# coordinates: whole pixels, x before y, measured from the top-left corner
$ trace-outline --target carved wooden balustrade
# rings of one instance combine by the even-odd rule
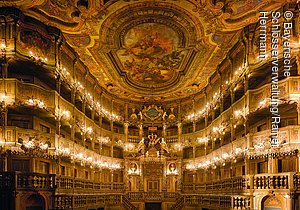
[[[233,196],[232,199],[232,209],[251,209],[251,201],[250,196]]]
[[[83,207],[89,207],[102,206],[102,207],[110,205],[111,206],[117,206],[122,205],[122,195],[120,194],[105,194],[93,195],[81,194],[79,195],[55,195],[54,202],[54,209],[79,209]],[[129,208],[125,208],[129,210],[131,209]],[[135,210],[132,207],[131,210]]]
[[[298,173],[297,173],[293,175],[293,178],[294,190],[299,191],[300,189],[300,174]]]
[[[281,173],[279,174],[259,174],[254,176],[253,183],[254,181],[253,185],[254,189],[293,189],[293,173]]]
[[[174,201],[179,197],[179,193],[173,192],[129,192],[127,196],[128,196],[128,199],[132,202],[146,202],[155,201],[159,202],[168,201]]]
[[[224,210],[231,209],[232,204],[231,206],[232,201],[231,200],[231,196],[224,195],[224,196],[205,195],[201,195],[195,194],[194,195],[190,194],[188,195],[184,195],[180,198],[178,200],[175,205],[173,205],[171,209],[174,210],[178,210],[183,209],[184,205],[191,206],[204,207],[215,208]]]
[[[249,190],[272,189],[278,189],[276,190],[284,189],[288,189],[292,190],[300,188],[300,175],[292,172],[288,172],[286,173],[268,174],[246,175],[248,176],[236,177],[232,178],[213,182],[205,183],[183,183],[182,188],[184,193],[212,193],[216,192],[221,193],[236,193],[245,191]]]
[[[25,191],[35,190],[56,191],[56,193],[79,193],[83,192],[98,193],[104,193],[109,192],[116,193],[120,193],[124,192],[125,188],[124,183],[110,183],[92,182],[92,181],[75,178],[60,176],[53,174],[44,174],[28,172],[0,172],[0,189],[3,190],[9,189],[10,190],[27,190]]]
[[[62,176],[57,176],[56,179],[57,188],[57,192],[62,193],[68,193],[71,189],[76,192],[79,193],[86,193],[87,191],[91,193],[99,193],[105,192],[120,193],[124,192],[125,188],[125,187],[124,183],[110,183],[94,182],[82,179]]]
[[[193,183],[194,184],[183,184],[182,188],[184,193],[191,192],[208,192],[212,193],[215,192],[230,192],[235,193],[240,192],[247,189],[250,189],[250,176],[243,176],[241,177],[236,177],[213,182],[197,184]]]
[[[38,190],[43,191],[54,191],[56,188],[55,179],[55,175],[53,174],[41,174],[37,173],[19,172],[1,172],[0,175],[0,189],[3,190],[9,190],[30,191]]]
[[[177,200],[176,204],[172,206],[171,210],[180,210],[184,209],[184,205],[188,206],[207,207],[211,208],[213,207],[224,210],[229,209],[250,209],[252,205],[251,206],[251,201],[250,196],[231,196],[225,195],[221,196],[209,195],[200,195],[196,194],[192,195],[191,194],[181,195]]]

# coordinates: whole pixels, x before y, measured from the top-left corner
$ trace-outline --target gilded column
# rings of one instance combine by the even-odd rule
[[[114,100],[112,100],[111,103],[111,110],[110,123],[111,139],[111,157],[113,157],[114,139],[114,131],[113,127],[114,125],[112,116],[113,114],[113,106]]]
[[[125,142],[128,142],[128,137],[129,131],[128,133],[129,122],[124,122],[124,130],[125,138]]]
[[[181,102],[179,102],[178,107],[178,125],[177,123],[178,131],[178,142],[181,142],[182,141],[181,137],[182,133],[182,129],[181,116]]]
[[[102,141],[101,143],[102,139],[101,139],[102,137],[102,128],[103,130],[102,125],[103,119],[101,118],[103,118],[102,114],[102,110],[100,109],[102,109],[103,93],[101,90],[100,96],[100,100],[99,115],[99,119],[100,135],[100,143],[99,150],[99,154],[102,154]]]
[[[167,124],[165,123],[163,123],[163,137],[166,142],[167,132]]]
[[[139,122],[139,139],[141,140],[143,137],[143,123],[141,122]]]
[[[128,129],[129,125],[128,116],[128,105],[126,102],[125,107],[125,115],[124,130],[125,138],[125,142],[128,142]]]

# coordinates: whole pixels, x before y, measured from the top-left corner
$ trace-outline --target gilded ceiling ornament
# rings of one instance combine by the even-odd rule
[[[283,5],[285,1],[278,0],[268,1],[245,0],[220,2],[215,3],[209,0],[193,1],[189,0],[184,2],[180,1],[109,1],[103,4],[103,1],[39,0],[30,1],[26,0],[10,1],[1,1],[0,6],[14,6],[20,8],[24,13],[40,20],[48,25],[57,27],[62,31],[68,43],[73,47],[89,70],[98,80],[101,86],[112,94],[124,99],[147,102],[163,102],[191,96],[204,87],[207,83],[207,78],[211,76],[229,48],[233,46],[240,34],[242,28],[256,21],[258,17],[258,11],[265,10],[271,11]],[[195,82],[199,84],[197,90],[189,85]],[[109,82],[113,83],[113,88],[105,86]]]

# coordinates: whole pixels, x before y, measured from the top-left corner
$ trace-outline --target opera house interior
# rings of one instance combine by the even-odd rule
[[[0,210],[233,210],[237,209],[254,210],[300,210],[300,66],[300,21],[299,16],[300,2],[296,0],[1,0],[0,5]]]

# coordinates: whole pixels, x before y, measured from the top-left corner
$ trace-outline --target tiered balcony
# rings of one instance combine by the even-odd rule
[[[56,182],[57,188],[56,192],[61,194],[66,193],[70,193],[70,189],[74,193],[84,193],[88,192],[92,194],[103,193],[122,193],[125,191],[125,187],[124,183],[114,183],[116,182],[109,183],[95,182],[83,179],[67,177],[65,176],[57,176],[56,178]]]
[[[172,208],[172,210],[181,210],[186,206],[194,206],[199,208],[200,207],[205,207],[218,209],[227,210],[232,209],[232,200],[231,196],[227,196],[225,195],[221,196],[211,195],[188,194],[189,195],[183,195]]]
[[[30,106],[46,113],[50,116],[54,117],[58,109],[65,111],[69,111],[72,116],[74,116],[75,121],[79,123],[76,127],[76,132],[80,132],[80,122],[84,122],[85,127],[90,127],[97,131],[101,130],[101,137],[108,137],[124,141],[126,135],[122,134],[117,134],[99,127],[98,123],[94,122],[91,118],[87,117],[84,113],[79,110],[72,104],[61,96],[54,90],[48,90],[34,84],[21,82],[15,79],[5,79],[5,82],[1,79],[0,88],[6,86],[7,92],[5,100],[7,106],[17,106],[21,105]],[[266,100],[270,95],[270,85],[267,84],[255,90],[249,90],[246,94],[218,116],[208,127],[194,133],[182,134],[182,141],[190,140],[194,140],[198,138],[206,137],[211,132],[212,128],[220,126],[223,123],[228,121],[234,113],[236,111],[241,111],[242,114],[246,116],[250,113],[254,113],[268,105],[268,100]],[[295,81],[300,79],[299,75],[294,77],[289,77],[280,81],[280,86],[283,91],[281,93],[281,99],[292,100],[300,93],[295,85]],[[169,136],[165,140],[170,144],[178,142],[178,136]],[[138,143],[140,139],[136,136],[129,136],[128,141],[132,143]],[[71,125],[75,122],[71,122],[70,119],[62,118],[63,124],[67,125]],[[34,99],[41,103],[40,105],[36,103],[32,104],[28,103],[29,99]],[[236,133],[236,140],[243,137],[239,137]],[[237,124],[241,122],[237,119],[235,119]],[[98,133],[93,136],[97,138]],[[265,100],[267,103],[260,103]]]
[[[184,183],[182,187],[184,193],[199,193],[210,194],[220,193],[229,194],[244,193],[248,193],[254,190],[263,190],[267,189],[278,190],[292,190],[290,191],[298,190],[300,186],[299,173],[289,172],[288,173],[266,174],[248,175],[240,177],[236,177],[228,179],[206,183]]]
[[[270,84],[266,84],[258,89],[253,90],[249,90],[238,100],[234,103],[227,109],[224,111],[216,118],[205,128],[195,132],[191,133],[183,134],[182,137],[183,141],[194,140],[205,137],[209,135],[213,129],[213,127],[218,127],[222,124],[230,123],[232,121],[230,120],[234,115],[236,111],[241,111],[239,116],[235,116],[232,122],[237,124],[242,123],[241,117],[246,117],[250,114],[254,114],[258,111],[268,107],[270,102],[269,97],[270,99],[271,93],[270,88]],[[281,91],[279,97],[279,98],[284,100],[287,102],[294,101],[298,98],[300,93],[298,85],[298,82],[300,78],[299,76],[292,76],[279,81],[279,86]],[[228,126],[224,129],[225,133],[229,131],[227,130]],[[236,137],[240,138],[239,136]]]
[[[232,178],[208,183],[198,184],[193,183],[189,184],[183,184],[182,189],[184,194],[185,193],[217,193],[215,192],[222,193],[240,193],[250,188],[251,177],[249,176],[245,176],[241,177],[236,177]]]
[[[177,201],[172,209],[177,210],[181,209],[185,206],[189,206],[212,207],[223,209],[253,209],[253,200],[251,197],[253,193],[268,190],[272,190],[278,193],[286,193],[299,191],[300,187],[300,176],[298,173],[288,172],[290,173],[266,174],[249,175],[241,177],[236,177],[232,179],[227,179],[208,183],[198,184],[183,184],[182,188],[184,193]]]
[[[109,193],[124,193],[125,189],[125,183],[114,183],[116,182],[109,183],[95,182],[78,178],[74,178],[52,174],[45,174],[26,172],[0,172],[0,186],[1,190],[9,190],[26,191],[31,190],[54,191],[58,194],[71,193],[75,193],[77,194],[89,192],[90,194]]]
[[[57,175],[51,174],[30,173],[22,172],[0,172],[0,190],[3,191],[7,190],[8,191],[15,191],[13,190],[22,191],[36,191],[34,190],[43,191],[52,191],[54,192],[57,187],[55,177]]]

